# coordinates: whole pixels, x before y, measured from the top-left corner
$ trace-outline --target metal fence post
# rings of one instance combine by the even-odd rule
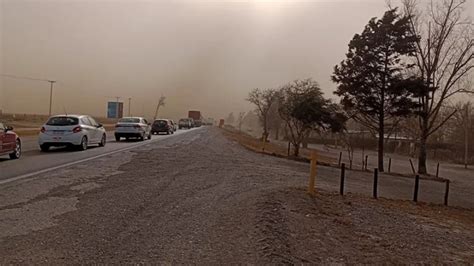
[[[449,190],[450,184],[450,180],[446,180],[445,188],[444,203],[445,206],[448,206]]]
[[[378,190],[378,168],[374,168],[374,173],[373,190],[373,198],[377,199],[378,197],[377,188]]]
[[[345,174],[345,165],[343,162],[341,165],[340,185],[340,195],[343,195],[344,193]]]
[[[419,183],[420,176],[418,175],[416,175],[415,179],[415,183],[414,194],[413,201],[416,202],[418,201],[418,197]]]

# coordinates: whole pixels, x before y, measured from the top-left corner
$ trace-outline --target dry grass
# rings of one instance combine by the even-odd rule
[[[222,131],[226,137],[237,142],[246,148],[255,152],[266,154],[279,157],[283,157],[300,161],[309,161],[311,155],[312,149],[300,149],[300,155],[296,158],[293,156],[288,157],[288,152],[287,148],[277,144],[268,141],[265,145],[265,150],[263,150],[263,142],[259,139],[252,136],[244,132],[239,132],[229,127],[227,127],[222,129]],[[337,161],[333,158],[326,156],[322,154],[318,153],[318,164],[327,165],[336,165]]]

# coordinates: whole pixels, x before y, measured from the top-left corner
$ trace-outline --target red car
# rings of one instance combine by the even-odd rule
[[[13,128],[9,126],[5,126],[4,124],[0,122],[0,156],[4,155],[8,155],[12,159],[19,159],[21,155],[21,141],[19,137],[16,133],[12,131],[14,129]]]

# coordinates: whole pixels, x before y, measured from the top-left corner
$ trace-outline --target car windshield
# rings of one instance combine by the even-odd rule
[[[46,125],[55,126],[65,126],[78,125],[79,121],[78,118],[74,117],[54,117],[50,118],[46,124]]]
[[[118,121],[120,123],[139,123],[140,121],[140,119],[136,118],[123,118]]]

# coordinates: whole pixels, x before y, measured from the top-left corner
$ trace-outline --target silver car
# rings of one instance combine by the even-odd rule
[[[122,137],[128,139],[132,138],[137,138],[143,141],[143,140],[147,139],[151,139],[151,125],[145,118],[141,117],[124,117],[119,120],[115,126],[115,137],[116,141],[120,141]]]

